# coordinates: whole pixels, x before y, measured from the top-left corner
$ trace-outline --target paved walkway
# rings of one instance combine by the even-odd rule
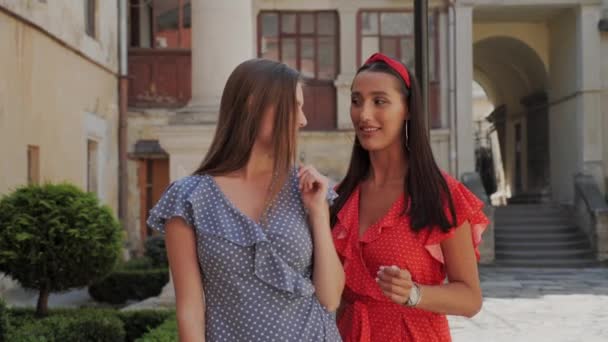
[[[588,342],[608,342],[608,268],[580,269],[523,269],[483,267],[480,272],[484,297],[484,305],[481,312],[475,318],[449,317],[454,342]],[[52,294],[49,301],[50,307],[92,305],[92,301],[85,289],[81,289],[63,294]],[[36,306],[36,292],[14,289],[3,295],[12,305],[23,306]],[[173,298],[156,297],[126,308],[137,309],[148,307],[167,307]]]
[[[454,342],[468,342],[477,341],[499,342],[503,341],[516,342],[520,341],[543,342],[584,342],[589,341],[608,342],[608,268],[582,269],[514,269],[483,267],[480,272],[484,297],[484,304],[481,312],[472,319],[457,317],[449,317]]]
[[[76,289],[61,293],[53,293],[49,295],[49,308],[68,307],[98,306],[92,298],[90,297],[86,288]],[[37,291],[22,289],[24,288],[16,287],[8,290],[2,293],[2,297],[9,305],[17,307],[36,307],[37,303],[38,295]]]

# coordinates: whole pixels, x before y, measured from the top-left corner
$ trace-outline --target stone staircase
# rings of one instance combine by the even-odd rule
[[[598,265],[587,237],[574,223],[572,208],[548,203],[532,203],[521,200],[520,204],[510,204],[506,206],[496,208],[495,215],[495,247],[496,263],[501,266],[524,267],[590,267]]]

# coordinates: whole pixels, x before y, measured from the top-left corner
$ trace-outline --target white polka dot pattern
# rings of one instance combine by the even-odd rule
[[[445,315],[397,304],[385,296],[375,280],[376,274],[381,266],[395,265],[410,272],[413,281],[419,284],[436,286],[444,283],[447,275],[441,246],[441,242],[452,237],[456,228],[469,221],[471,227],[471,236],[476,256],[479,257],[478,246],[481,241],[481,236],[489,222],[482,210],[484,204],[471,193],[466,187],[448,175],[444,174],[453,202],[456,216],[455,225],[446,232],[436,227],[428,227],[416,233],[412,228],[409,215],[402,215],[408,212],[409,202],[403,195],[399,197],[384,216],[365,230],[363,234],[359,234],[359,219],[360,185],[355,189],[338,214],[338,221],[332,232],[336,249],[343,263],[346,279],[346,283],[342,300],[342,312],[338,325],[344,341],[353,342],[397,341],[420,342],[449,342],[451,338],[448,321]],[[451,218],[447,205],[445,205],[446,215]]]
[[[313,246],[310,230],[300,197],[296,172],[294,170],[271,208],[263,227],[239,211],[223,194],[212,177],[207,175],[197,175],[186,177],[173,183],[150,213],[147,224],[157,230],[164,231],[165,222],[172,217],[182,217],[196,231],[198,260],[202,271],[206,304],[206,340],[212,341],[341,341],[336,325],[334,315],[323,308],[316,297],[311,279]],[[330,189],[328,200],[333,200],[337,195]]]

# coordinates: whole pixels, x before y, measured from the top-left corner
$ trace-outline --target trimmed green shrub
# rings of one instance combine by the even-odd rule
[[[8,341],[9,319],[9,311],[4,301],[0,298],[0,342],[3,342]]]
[[[138,310],[136,311],[128,311],[118,312],[118,317],[123,321],[126,334],[125,342],[133,342],[144,334],[160,325],[170,317],[175,317],[175,311],[163,310]]]
[[[114,309],[108,308],[61,308],[59,309],[50,309],[47,317],[45,318],[58,316],[67,317],[77,317],[89,315],[106,315],[116,316],[118,312]],[[44,319],[36,316],[35,309],[29,308],[11,308],[9,311],[9,321],[12,329],[19,329],[24,326]]]
[[[0,200],[0,270],[18,281],[23,287],[38,290],[40,294],[37,307],[37,315],[46,315],[48,310],[48,297],[51,292],[66,290],[70,288],[86,286],[108,274],[115,266],[120,256],[123,232],[109,207],[101,205],[95,194],[84,192],[71,184],[46,184],[21,187]]]
[[[121,332],[118,333],[124,335],[124,341],[131,342],[163,323],[168,318],[175,317],[175,312],[171,310],[153,310],[119,311],[112,309],[100,309],[96,308],[76,309],[53,309],[49,310],[49,316],[42,319],[36,319],[34,310],[27,308],[15,308],[7,310],[11,328],[13,332],[10,339],[6,339],[6,341],[21,341],[21,339],[34,341],[47,340],[51,341],[58,336],[51,332],[58,327],[56,320],[68,321],[79,320],[84,317],[86,322],[97,317],[114,317],[118,319],[122,322]],[[71,323],[75,330],[79,330],[78,323]],[[86,328],[88,323],[83,323],[83,329]],[[119,335],[115,334],[113,338]]]
[[[105,278],[89,287],[89,294],[97,301],[113,304],[123,304],[129,300],[142,300],[150,297],[157,296],[161,293],[162,289],[169,281],[169,274],[168,269],[133,270],[117,270],[113,272]]]
[[[177,326],[177,322],[175,316],[166,320],[163,324],[159,326],[155,329],[147,333],[140,338],[135,341],[137,342],[173,342],[178,340]]]
[[[116,342],[125,340],[125,332],[123,322],[115,315],[106,315],[103,311],[97,312],[83,310],[76,315],[53,315],[27,323],[17,329],[13,330],[10,337],[11,341],[34,341],[57,342],[78,342],[82,341],[101,342]]]
[[[158,267],[168,267],[168,260],[166,252],[165,241],[163,236],[157,235],[148,238],[145,243],[145,256],[151,259],[153,264]]]
[[[25,324],[30,323],[36,320],[35,310],[30,308],[12,308],[7,311],[7,315],[9,322],[10,328],[14,329],[18,329]],[[53,310],[50,311],[53,312]]]
[[[150,258],[146,257],[141,257],[143,258],[136,258],[120,264],[116,267],[116,269],[123,270],[147,270],[149,269],[160,268],[155,266]]]

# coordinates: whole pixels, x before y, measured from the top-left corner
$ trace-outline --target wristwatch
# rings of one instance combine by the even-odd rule
[[[419,285],[415,283],[413,283],[408,300],[406,301],[405,305],[411,307],[415,307],[420,302],[421,298],[421,293]]]

